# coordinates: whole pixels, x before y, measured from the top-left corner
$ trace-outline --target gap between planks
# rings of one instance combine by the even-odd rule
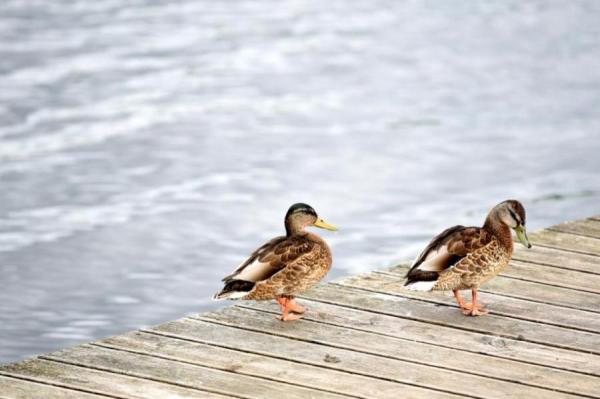
[[[515,298],[497,290],[480,290],[491,298],[496,299],[491,309],[491,316],[522,320],[552,326],[575,330],[599,335],[600,325],[600,319],[595,313],[578,309],[569,309],[556,304],[531,301],[525,298]],[[390,295],[401,298],[451,307],[458,310],[455,299],[444,292],[420,292],[410,291],[403,288],[403,279],[399,273],[387,272],[373,272],[366,275],[344,279],[332,283],[332,285]]]
[[[485,316],[485,322],[473,322],[463,316],[453,303],[454,299],[445,297],[427,297],[421,293],[406,292],[402,289],[388,289],[381,287],[372,288],[360,280],[354,280],[350,282],[341,282],[335,284],[344,287],[349,287],[373,293],[392,296],[405,299],[411,303],[410,310],[403,309],[396,315],[408,318],[451,328],[518,340],[578,352],[600,354],[600,349],[597,345],[598,334],[585,331],[566,328],[552,324],[540,323],[536,320],[528,320],[521,318],[507,317],[493,313]],[[442,314],[434,311],[435,307],[442,305],[446,309],[454,309],[452,313]],[[393,275],[381,273],[382,278],[388,277],[392,279],[390,283],[397,283]],[[572,341],[577,342],[579,346],[574,346]],[[414,314],[411,310],[418,310]],[[507,327],[513,331],[506,331]],[[509,322],[513,324],[507,326]],[[457,315],[461,317],[452,316]]]
[[[316,365],[294,361],[288,357],[275,357],[217,345],[213,345],[185,338],[171,336],[156,332],[139,332],[126,336],[116,337],[107,339],[97,344],[101,346],[108,346],[114,349],[131,350],[131,346],[138,346],[143,349],[135,350],[136,353],[141,353],[213,368],[232,370],[237,373],[259,377],[281,382],[287,382],[291,375],[298,381],[297,385],[344,395],[361,398],[370,397],[375,389],[382,398],[396,398],[399,390],[405,391],[410,390],[408,385],[349,372],[333,367],[324,367],[320,364]],[[419,393],[425,393],[429,396],[435,393],[430,390],[419,390]],[[156,354],[156,350],[163,351],[160,355]],[[306,384],[298,384],[303,380]],[[197,356],[193,353],[198,350]]]
[[[29,390],[28,385],[37,385],[40,390],[47,390],[46,387],[53,391],[53,388],[63,390],[65,395],[69,395],[69,393],[77,394],[79,396],[68,396],[74,398],[82,398],[84,399],[91,398],[129,399],[122,396],[116,396],[70,385],[44,379],[40,378],[28,377],[11,373],[7,373],[1,370],[0,371],[0,378],[7,378],[21,381],[25,381],[29,384],[20,385],[25,389]]]
[[[482,356],[490,358],[492,363],[496,363],[495,367],[490,367],[485,371],[476,369],[469,371],[467,367],[463,370],[462,366],[454,368],[448,366],[421,361],[417,358],[402,358],[413,363],[426,365],[438,368],[445,368],[456,371],[462,371],[469,374],[473,374],[501,380],[509,382],[515,382],[527,385],[548,389],[561,391],[567,393],[574,393],[571,391],[564,391],[562,385],[558,384],[551,387],[543,385],[541,385],[541,381],[553,383],[550,378],[545,378],[539,374],[548,373],[550,368],[543,366],[535,365],[531,363],[516,359],[500,357],[477,351],[469,351],[462,348],[450,347],[422,341],[417,341],[398,336],[380,332],[373,329],[366,329],[355,327],[346,322],[345,324],[329,322],[325,321],[317,316],[314,317],[309,314],[302,319],[307,321],[353,330],[363,333],[373,334],[388,338],[397,339],[407,342],[411,342],[414,345],[422,344],[425,349],[428,347],[435,347],[439,351],[447,353],[450,358],[455,355],[470,358],[464,361],[468,364],[478,364],[481,369],[481,361],[487,361]],[[538,376],[538,384],[534,384],[522,379],[523,375],[514,375],[510,378],[493,376],[494,368],[502,365],[506,368],[519,367],[525,371],[529,369],[530,374]],[[250,306],[246,307],[242,306],[241,307],[255,311],[259,311],[275,315],[279,313],[274,309],[267,309],[272,306]],[[582,379],[581,384],[587,383],[591,385],[590,376],[584,377],[579,377],[566,370],[560,369],[556,369],[569,375],[569,379],[573,380],[578,378]],[[365,319],[369,313],[362,310],[354,309],[361,313],[365,313]],[[588,392],[587,395],[596,397],[592,392]],[[389,319],[392,317],[385,315],[379,315]],[[556,372],[552,378],[557,378]],[[563,381],[564,384],[569,381]]]
[[[179,357],[162,355],[158,352],[150,353],[145,351],[129,349],[126,346],[112,345],[101,342],[95,342],[90,344],[105,349],[112,350],[116,352],[125,352],[150,357],[171,361],[177,363],[208,368],[236,374],[244,375],[264,380],[298,387],[311,389],[352,398],[364,399],[366,397],[339,391],[332,390],[325,388],[291,382],[287,380],[270,377],[262,374],[241,372],[238,370],[232,370],[231,368],[214,366],[183,359]]]
[[[103,371],[116,374],[184,388],[203,393],[209,393],[244,399],[258,399],[266,395],[281,395],[285,393],[288,397],[300,399],[318,394],[326,398],[343,398],[347,396],[286,384],[238,374],[231,371],[216,370],[205,366],[188,364],[147,355],[134,353],[87,344],[86,346],[72,348],[42,359],[90,369]],[[77,358],[82,355],[90,359],[86,361]],[[200,375],[194,372],[202,372],[207,375]],[[235,380],[235,386],[230,385]],[[215,388],[222,385],[224,388]],[[208,387],[207,382],[213,386]]]
[[[482,375],[472,372],[466,372],[459,368],[451,368],[439,363],[433,366],[428,364],[418,363],[413,359],[409,359],[397,356],[397,354],[389,354],[389,347],[396,348],[389,345],[385,347],[386,353],[372,349],[365,349],[365,344],[361,345],[356,343],[356,337],[346,336],[343,340],[343,344],[336,342],[341,336],[338,331],[334,337],[315,339],[313,327],[311,337],[303,337],[294,329],[286,333],[278,331],[270,331],[269,334],[277,337],[301,341],[351,353],[355,356],[358,354],[381,360],[371,365],[372,370],[381,369],[376,363],[385,362],[397,362],[396,369],[410,370],[417,375],[411,378],[422,379],[426,376],[437,376],[432,383],[423,386],[434,388],[447,383],[450,390],[454,387],[463,387],[466,381],[471,381],[465,385],[470,386],[471,383],[480,387],[478,396],[489,397],[497,397],[500,392],[511,391],[513,396],[528,397],[532,395],[541,394],[546,396],[563,389],[555,387],[535,386],[512,379],[493,378],[488,375]],[[257,321],[256,316],[241,317],[239,311],[234,317],[223,319],[214,314],[197,319],[201,321],[209,321],[214,323],[257,333],[262,333],[264,328],[249,326],[251,320]],[[374,337],[370,342],[391,340]],[[326,334],[332,334],[330,326],[324,330]],[[465,395],[468,391],[455,391],[454,393]],[[583,395],[587,397],[598,397],[588,393]],[[370,334],[362,333],[363,338]],[[380,342],[379,350],[384,349]],[[398,344],[398,339],[391,343]],[[561,392],[566,395],[571,395],[571,393]],[[349,330],[341,328],[337,330]],[[348,343],[354,341],[354,344]]]
[[[529,279],[513,278],[508,275],[500,275],[479,288],[478,291],[505,297],[523,300],[528,302],[545,304],[564,308],[593,313],[600,313],[600,295],[594,292],[586,291],[575,288],[546,283]],[[370,273],[376,275],[387,275],[396,277],[398,282],[403,282],[405,279],[405,274],[408,269],[407,265],[401,265],[385,270],[379,270]],[[407,295],[411,295],[409,290],[405,290]],[[521,284],[520,289],[517,289],[517,284]],[[511,284],[505,280],[512,280]],[[434,292],[428,294],[434,296]]]

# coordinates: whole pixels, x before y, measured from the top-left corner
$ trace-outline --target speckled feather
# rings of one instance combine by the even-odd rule
[[[446,230],[437,236],[432,241],[417,259],[411,269],[407,274],[408,279],[407,284],[417,281],[437,281],[430,289],[434,290],[447,290],[476,288],[499,273],[507,266],[512,254],[512,241],[509,246],[485,228],[456,226]],[[419,269],[428,263],[428,268],[425,270]],[[511,240],[509,231],[507,239]]]
[[[286,251],[282,253],[280,262],[284,264],[280,271],[274,274],[269,278],[256,283],[255,288],[247,295],[242,299],[261,300],[273,299],[280,296],[294,296],[309,289],[318,283],[328,272],[332,263],[332,258],[330,250],[327,244],[317,236],[313,234],[308,234],[304,236],[296,237],[296,245],[290,245]]]
[[[501,245],[497,239],[492,237],[491,241],[483,246],[476,249],[468,254],[453,265],[440,273],[436,283],[432,289],[437,290],[469,289],[478,287],[498,274],[508,265],[511,255],[504,246]]]
[[[281,296],[293,296],[310,288],[316,284],[327,274],[332,264],[332,255],[327,243],[315,234],[304,232],[305,233],[287,237],[277,237],[259,248],[233,273],[222,280],[227,284],[238,281],[237,278],[258,262],[259,266],[255,268],[252,280],[255,284],[246,296],[240,299],[261,300],[274,299]]]

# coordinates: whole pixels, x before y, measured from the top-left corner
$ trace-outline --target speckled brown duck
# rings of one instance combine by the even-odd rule
[[[298,320],[305,311],[303,307],[297,304],[294,299],[296,295],[307,290],[315,285],[327,274],[332,264],[332,255],[329,247],[326,242],[317,235],[305,230],[309,225],[333,231],[338,229],[320,218],[312,207],[303,203],[298,203],[291,206],[285,215],[285,223],[286,235],[274,238],[259,248],[231,274],[222,280],[225,284],[222,290],[214,296],[214,299],[277,300],[282,310],[281,321]]]
[[[415,261],[407,274],[406,288],[417,291],[452,290],[459,305],[465,315],[478,316],[488,312],[477,302],[477,288],[497,275],[508,265],[513,253],[513,241],[510,229],[514,229],[520,242],[528,248],[532,248],[526,234],[525,224],[526,220],[525,210],[521,203],[515,200],[507,200],[495,206],[489,213],[482,228],[474,227],[455,226],[446,230],[434,238]],[[472,303],[466,303],[459,292],[467,289],[472,290]]]

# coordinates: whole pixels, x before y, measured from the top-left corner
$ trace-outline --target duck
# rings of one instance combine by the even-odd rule
[[[466,227],[459,225],[447,229],[435,237],[431,241],[413,263],[406,275],[405,289],[417,291],[443,291],[452,290],[459,307],[466,316],[479,316],[488,313],[484,306],[478,302],[478,288],[504,270],[512,257],[514,249],[511,228],[515,231],[517,239],[527,248],[532,248],[526,233],[526,215],[524,206],[517,200],[509,199],[498,204],[490,210],[482,227]],[[471,290],[472,301],[468,304],[461,295],[461,290]]]
[[[282,313],[278,318],[282,321],[300,320],[306,309],[295,301],[295,296],[313,287],[327,274],[332,265],[332,253],[327,243],[316,234],[306,230],[310,226],[337,232],[337,227],[320,218],[314,208],[305,203],[296,203],[289,208],[284,218],[285,236],[278,236],[258,248],[234,271],[222,279],[224,286],[212,299],[218,300],[227,299],[258,300],[275,300],[279,303]]]

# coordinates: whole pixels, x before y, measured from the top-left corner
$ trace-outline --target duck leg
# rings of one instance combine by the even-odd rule
[[[484,315],[488,313],[482,304],[477,304],[478,293],[476,288],[472,288],[472,303],[465,303],[463,307],[463,314],[473,316],[477,316]]]
[[[282,315],[278,317],[282,321],[291,321],[300,319],[302,316],[299,314],[294,313],[293,309],[293,299],[286,297],[277,297],[277,301],[282,308]],[[297,308],[300,306],[296,304]]]
[[[464,310],[466,302],[464,300],[458,289],[454,289],[456,290],[453,290],[453,293],[457,302],[460,308]]]
[[[294,298],[290,298],[289,301],[289,309],[290,311],[298,314],[302,314],[305,313],[306,309],[302,306],[296,303],[295,299]]]

